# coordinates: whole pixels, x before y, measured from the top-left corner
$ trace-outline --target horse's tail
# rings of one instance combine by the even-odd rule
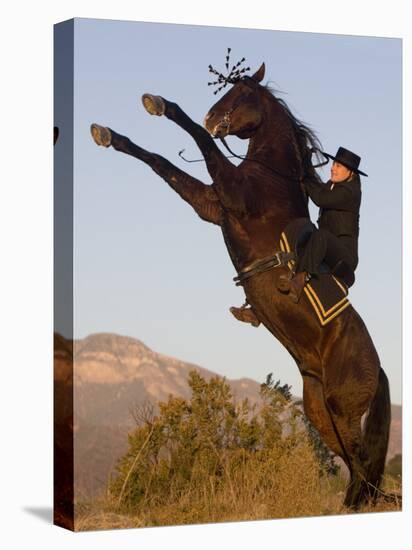
[[[377,391],[372,401],[365,423],[362,442],[363,453],[367,458],[367,465],[366,478],[369,486],[369,490],[376,496],[381,482],[384,471],[389,438],[391,419],[391,405],[388,379],[382,368],[380,368]]]

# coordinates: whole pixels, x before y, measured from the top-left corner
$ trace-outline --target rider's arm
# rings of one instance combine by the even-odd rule
[[[352,205],[358,194],[357,188],[354,183],[348,182],[338,183],[334,185],[333,189],[328,188],[325,184],[312,180],[305,182],[305,186],[308,193],[313,202],[318,206],[324,208],[331,208],[342,209],[344,210]]]

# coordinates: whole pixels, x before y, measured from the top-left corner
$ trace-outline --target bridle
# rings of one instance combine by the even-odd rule
[[[290,181],[294,181],[298,180],[301,184],[304,178],[304,171],[301,159],[299,159],[301,164],[301,173],[300,177],[292,176],[289,174],[287,175],[257,159],[250,158],[245,155],[238,155],[231,150],[224,137],[213,136],[213,139],[219,139],[232,156],[226,156],[226,158],[237,158],[244,161],[249,161],[258,163],[277,176]],[[227,134],[229,133],[231,122],[231,116],[235,109],[244,101],[242,96],[235,101],[230,109],[224,113],[223,117],[217,127],[227,129]],[[312,147],[309,151],[312,156],[315,153],[323,155],[326,159],[325,161],[315,165],[311,165],[315,168],[321,167],[327,164],[329,160],[318,147]],[[239,79],[254,90],[257,84],[254,79],[246,75]],[[185,162],[202,162],[206,159],[201,159],[189,160],[183,157],[184,148],[178,154]]]

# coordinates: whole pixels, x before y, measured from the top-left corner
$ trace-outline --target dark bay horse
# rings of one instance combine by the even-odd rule
[[[97,144],[131,155],[147,164],[187,202],[203,220],[219,225],[233,264],[238,273],[256,261],[272,255],[277,249],[282,230],[294,219],[309,216],[307,201],[299,181],[306,177],[317,177],[311,162],[311,148],[316,141],[314,134],[294,117],[283,101],[275,97],[269,88],[260,84],[266,68],[263,64],[253,76],[240,77],[230,89],[207,113],[203,127],[192,121],[178,105],[158,96],[143,94],[142,99],[145,108],[151,115],[166,116],[190,134],[200,148],[213,183],[206,185],[178,168],[159,155],[149,152],[112,130],[95,124],[91,126],[92,136]],[[384,469],[390,426],[389,384],[366,326],[353,307],[347,307],[333,322],[321,327],[306,300],[294,303],[277,289],[277,278],[288,270],[285,266],[250,276],[243,284],[247,300],[258,319],[286,348],[294,359],[303,378],[303,400],[305,412],[329,448],[343,459],[351,473],[344,504],[355,509],[370,498],[377,498]],[[230,134],[249,141],[246,159],[237,167],[224,156],[212,138],[222,138]]]

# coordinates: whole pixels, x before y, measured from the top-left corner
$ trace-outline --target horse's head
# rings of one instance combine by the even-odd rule
[[[228,92],[216,103],[211,108],[207,114],[204,121],[204,125],[208,132],[214,137],[224,137],[228,135],[235,135],[242,139],[247,139],[252,136],[261,123],[263,112],[263,107],[261,97],[261,87],[259,84],[263,79],[265,72],[265,66],[263,62],[261,66],[253,76],[244,76],[238,80]]]

